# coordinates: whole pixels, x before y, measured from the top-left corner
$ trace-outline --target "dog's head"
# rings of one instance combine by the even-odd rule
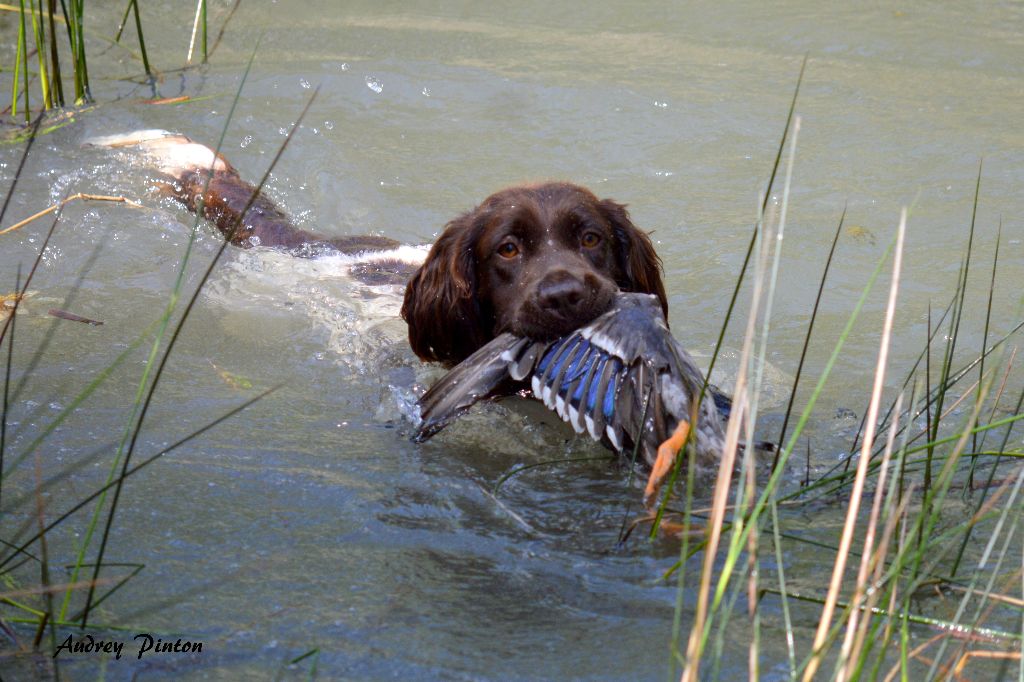
[[[568,183],[548,183],[540,185],[508,188],[492,195],[476,208],[450,222],[407,287],[401,315],[408,322],[411,347],[422,358],[453,366],[503,331],[539,340],[563,336],[607,311],[617,290],[655,294],[668,312],[659,260],[647,235],[632,224],[624,206],[610,200],[600,200],[584,188]]]

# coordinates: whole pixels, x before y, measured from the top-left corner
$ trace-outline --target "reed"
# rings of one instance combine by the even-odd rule
[[[682,661],[684,681],[698,679],[704,665],[717,675],[722,665],[721,628],[716,646],[706,647],[714,619],[733,624],[744,584],[750,632],[747,675],[755,679],[767,645],[759,615],[765,596],[777,597],[782,605],[785,655],[791,679],[930,679],[961,674],[971,666],[1011,665],[1020,670],[1021,635],[1005,628],[986,628],[986,620],[1020,602],[1011,586],[1021,570],[1019,531],[1024,463],[1000,467],[1000,462],[1022,461],[1022,452],[1007,449],[1012,426],[1021,418],[1024,390],[1016,396],[1011,415],[997,418],[996,407],[1011,376],[1010,368],[987,373],[965,393],[970,414],[955,426],[939,412],[922,432],[926,442],[910,446],[913,429],[903,426],[931,405],[957,374],[951,351],[944,352],[938,372],[943,378],[930,396],[919,388],[924,380],[915,380],[908,402],[902,392],[892,406],[892,424],[880,423],[889,333],[897,303],[898,276],[893,276],[871,402],[855,471],[829,475],[795,491],[785,491],[781,474],[813,407],[815,397],[780,452],[779,464],[759,487],[756,502],[747,466],[740,469],[747,481],[732,482],[733,460],[726,455],[715,490],[699,582],[686,584],[685,555],[680,559],[679,590],[696,590],[698,601]],[[808,540],[785,528],[794,508],[842,505],[846,510],[843,528],[834,546],[819,547],[823,571],[828,567],[832,578],[821,585],[822,597],[791,586],[784,565],[787,549]],[[961,591],[956,611],[950,618],[931,618],[916,611],[923,588]],[[821,606],[813,642],[803,644],[794,624],[793,599],[803,604],[809,599]],[[976,496],[968,519],[952,525],[944,511],[954,487]],[[986,548],[960,579],[967,544],[984,527]],[[1002,444],[988,452],[967,445],[982,440],[989,431],[1001,432]],[[983,460],[992,464],[980,493],[972,493],[973,474]],[[910,645],[921,629],[943,631],[921,648]],[[903,215],[892,251],[896,273],[906,220]],[[672,651],[678,652],[687,628],[673,632]],[[852,325],[848,324],[832,352],[834,361]],[[749,399],[739,394],[734,399],[741,417]],[[999,489],[992,492],[998,469],[1007,475]],[[761,562],[762,553],[775,560],[773,572]],[[819,389],[831,368],[831,360],[818,383]],[[876,450],[876,443],[884,433],[884,444]],[[762,552],[761,538],[771,541]],[[869,511],[860,511],[863,498]]]
[[[6,344],[0,438],[0,512],[31,508],[33,512],[19,529],[5,529],[4,547],[0,551],[0,579],[9,585],[27,562],[38,565],[38,584],[28,591],[42,596],[42,609],[20,601],[12,591],[0,592],[0,600],[23,615],[5,616],[6,621],[32,624],[35,628],[34,646],[38,648],[48,633],[51,652],[56,649],[57,630],[71,627],[108,630],[112,626],[91,619],[96,607],[112,597],[119,589],[143,571],[143,565],[107,562],[104,555],[114,531],[119,499],[126,481],[144,468],[241,412],[279,388],[270,387],[162,450],[137,462],[133,461],[146,416],[175,345],[199,295],[227,247],[228,239],[205,267],[193,291],[186,293],[184,289],[196,235],[202,224],[197,214],[179,269],[178,276],[163,312],[129,343],[122,352],[44,426],[34,440],[12,457],[7,456],[6,428],[10,399],[17,395],[19,387],[12,387],[13,348],[19,305],[61,222],[61,209],[68,199],[16,226],[23,227],[49,214],[55,215],[24,282],[19,269],[12,307],[0,331],[0,350]],[[70,414],[89,399],[135,351],[148,344],[150,352],[135,387],[135,398],[126,416],[124,428],[118,439],[45,479],[41,456],[51,435]],[[114,452],[106,483],[81,499],[54,513],[49,508],[48,492],[78,469]],[[92,508],[67,582],[54,582],[48,540],[55,532],[65,530],[79,512]],[[12,501],[3,495],[5,479],[28,461],[32,461],[33,484],[30,493]],[[254,201],[316,97],[314,91],[249,200]],[[249,72],[247,68],[223,127],[219,149]],[[35,138],[34,131],[23,153],[22,168]],[[72,610],[75,595],[85,594],[76,611]],[[20,169],[8,191],[8,200],[14,193]],[[6,210],[7,202],[0,211],[0,225]],[[317,657],[311,652],[314,670]]]
[[[32,121],[33,112],[58,110],[69,106],[84,107],[94,102],[90,81],[88,52],[96,45],[110,44],[119,46],[129,20],[135,32],[138,52],[126,50],[128,57],[140,64],[143,77],[152,89],[156,99],[159,72],[150,61],[145,39],[144,24],[137,0],[129,0],[117,24],[108,30],[102,23],[109,20],[103,7],[87,12],[84,0],[19,0],[18,6],[0,5],[0,10],[18,13],[18,30],[16,48],[9,69],[13,75],[9,111],[12,118],[21,118],[27,124]],[[201,63],[205,64],[221,40],[228,23],[238,7],[237,1],[226,14],[213,46],[208,45],[208,13],[206,0],[197,0],[184,68],[192,67],[197,48]],[[73,101],[67,101],[65,95],[65,82],[73,83]],[[31,93],[38,86],[39,99],[34,101]],[[29,70],[34,58],[36,66],[34,73]],[[63,38],[57,25],[63,25]]]
[[[790,680],[958,679],[976,670],[1000,670],[1012,677],[1023,676],[1020,628],[987,625],[990,620],[1020,623],[1021,540],[1018,533],[1024,512],[1020,499],[1024,481],[1024,451],[1008,447],[1024,401],[1024,390],[1013,386],[1013,352],[1007,352],[1010,339],[1018,340],[1021,323],[1011,319],[1010,332],[990,344],[1001,227],[988,280],[981,351],[959,366],[960,340],[970,299],[968,280],[976,238],[983,173],[979,164],[964,256],[951,301],[937,321],[929,321],[925,344],[894,398],[886,400],[890,341],[899,298],[904,236],[912,223],[904,208],[888,248],[869,277],[795,425],[789,427],[820,300],[842,229],[842,217],[827,255],[781,429],[780,448],[765,481],[756,481],[757,469],[735,455],[741,432],[750,441],[757,418],[757,374],[765,359],[776,263],[760,246],[749,291],[750,308],[728,437],[705,528],[703,556],[695,576],[685,568],[691,555],[687,536],[676,565],[677,614],[670,640],[669,678],[686,681],[738,674],[737,652],[726,645],[727,631],[742,627],[748,643],[746,674],[751,680],[761,677],[763,660],[785,661]],[[892,270],[873,383],[848,461],[800,484],[785,470],[876,279],[888,262]],[[834,542],[822,542],[803,530],[802,514],[824,513],[844,519]],[[791,147],[781,213],[758,219],[758,239],[781,244],[792,159]],[[820,566],[796,586],[785,560],[800,545],[811,547]],[[921,611],[933,594],[958,593],[956,608],[943,618]],[[766,632],[762,613],[766,599],[779,600],[782,624]],[[682,625],[683,591],[695,592],[696,605],[687,628]],[[693,513],[693,474],[688,471],[683,514],[687,526]],[[986,451],[984,445],[989,431],[1002,435],[999,446]],[[985,544],[979,555],[969,558],[966,550],[977,537]],[[948,509],[967,503],[966,515],[949,514]],[[797,623],[815,622],[810,639]],[[934,347],[938,330],[946,332],[941,350]],[[977,379],[970,387],[958,387],[970,375]],[[794,118],[791,145],[795,142],[799,116]],[[740,608],[746,611],[746,625],[738,624]],[[1017,394],[1009,407],[1003,403],[1007,394]]]
[[[200,50],[202,58],[202,63],[206,63],[208,58],[207,13],[207,9],[206,0],[198,0],[196,10],[188,52],[186,59],[186,63],[192,63],[197,34],[198,32],[200,39]]]

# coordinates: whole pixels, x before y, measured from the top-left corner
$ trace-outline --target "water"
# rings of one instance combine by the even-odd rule
[[[257,38],[260,46],[225,139],[224,152],[249,180],[261,175],[314,87],[320,96],[269,182],[267,192],[303,226],[332,234],[377,232],[410,244],[430,243],[449,219],[507,183],[565,177],[628,204],[636,224],[652,231],[664,262],[675,334],[699,357],[711,351],[742,258],[804,53],[811,55],[798,107],[802,125],[769,357],[776,370],[768,388],[781,395],[795,365],[825,253],[844,205],[848,218],[807,366],[815,378],[906,205],[912,206],[889,384],[897,388],[925,339],[927,304],[940,311],[951,296],[967,237],[979,160],[985,158],[968,305],[960,332],[964,359],[981,344],[989,266],[1000,219],[1003,233],[991,335],[1007,333],[1015,321],[1022,275],[1024,65],[1024,9],[1016,4],[937,3],[909,8],[742,3],[707,10],[664,3],[567,7],[554,3],[438,3],[415,10],[402,2],[279,2],[239,8],[208,68],[179,72],[191,24],[169,5],[144,8],[151,61],[165,71],[157,90],[120,79],[142,71],[123,49],[111,48],[90,61],[99,107],[38,141],[7,215],[10,223],[74,192],[125,195],[145,207],[80,202],[69,205],[19,318],[11,452],[20,454],[46,423],[160,315],[176,276],[193,219],[150,187],[157,176],[117,154],[79,146],[88,137],[159,126],[214,144]],[[303,677],[311,660],[289,667],[287,662],[317,647],[319,672],[328,678],[649,679],[666,675],[676,590],[658,579],[678,555],[672,541],[615,543],[624,517],[634,518],[640,493],[625,471],[598,460],[529,469],[492,494],[494,482],[517,466],[604,453],[529,405],[482,408],[423,446],[412,445],[402,407],[440,372],[417,362],[405,345],[396,291],[362,290],[337,275],[345,263],[231,249],[215,273],[175,349],[140,440],[138,458],[156,452],[264,389],[285,382],[278,392],[134,476],[126,487],[107,560],[145,563],[145,570],[99,608],[93,621],[205,642],[203,654],[111,661],[105,674],[231,679],[278,670]],[[44,476],[82,462],[49,496],[51,515],[101,485],[120,435],[149,346],[143,345],[57,431],[39,455]],[[866,403],[887,287],[884,275],[834,372],[812,429],[816,471],[834,464]],[[45,221],[0,239],[1,292],[12,289],[16,265],[30,263],[49,223]],[[5,481],[3,505],[15,527],[30,520],[31,457]],[[785,659],[778,601],[764,602],[765,675],[783,678]],[[737,617],[726,632],[723,680],[743,677],[749,630]],[[820,585],[821,555],[798,545],[787,556],[787,576],[810,591]],[[843,509],[824,508],[790,520],[793,530],[834,542]],[[81,514],[49,547],[60,564],[70,562],[87,520]],[[201,229],[186,290],[219,245],[212,229]],[[61,657],[69,677],[95,677],[97,659]],[[54,307],[105,322],[96,328],[48,317]],[[818,611],[796,609],[796,636],[809,639]],[[14,173],[20,149],[0,150],[5,187]],[[100,36],[120,8],[93,8]],[[153,94],[197,98],[179,105],[147,105]],[[737,321],[726,340],[735,355],[743,325]],[[215,35],[226,8],[210,7]],[[692,615],[692,592],[683,596],[684,624]]]

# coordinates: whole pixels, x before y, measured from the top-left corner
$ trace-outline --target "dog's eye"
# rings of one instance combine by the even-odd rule
[[[585,232],[581,238],[581,245],[586,248],[593,248],[597,246],[601,243],[601,236],[595,232]]]
[[[506,259],[511,259],[516,257],[519,253],[519,247],[513,242],[504,242],[497,249],[497,253],[502,257]]]

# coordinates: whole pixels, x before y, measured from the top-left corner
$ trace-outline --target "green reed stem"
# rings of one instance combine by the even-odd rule
[[[11,111],[12,117],[17,117],[19,78],[24,80],[24,116],[26,123],[30,120],[28,82],[29,84],[28,67],[28,47],[25,20],[25,0],[20,0],[20,7],[18,41],[16,53],[16,62],[12,82],[12,100]]]
[[[139,9],[138,0],[132,0],[131,4],[133,10],[134,18],[144,69],[147,76],[152,80],[153,76],[145,45],[144,37]]]
[[[33,35],[36,43],[36,51],[39,73],[39,79],[42,93],[43,109],[49,109],[54,107],[50,89],[50,80],[47,67],[47,52],[41,14],[42,9],[41,0],[31,0],[30,5],[30,12],[32,20]]]
[[[983,332],[982,350],[987,347],[989,334],[998,260],[1002,226],[1002,222],[1000,220],[994,251],[986,308],[986,314]],[[978,390],[975,399],[980,399],[982,382],[984,377],[984,355],[979,364]],[[970,470],[968,476],[969,483],[973,482],[975,459],[972,457]],[[972,450],[977,451],[979,447],[977,436],[973,436],[972,441]],[[993,415],[997,406],[993,405]],[[982,436],[982,446],[985,440]]]
[[[79,87],[76,93],[76,105],[82,105],[93,101],[89,81],[87,59],[84,35],[84,0],[71,0],[72,10],[75,20],[76,73],[80,75],[79,82]]]
[[[0,413],[0,496],[2,492],[4,477],[4,454],[6,450],[6,439],[7,421],[9,410],[9,391],[13,359],[13,352],[16,322],[14,318],[15,311],[11,311],[11,320],[4,377],[2,409]],[[17,267],[14,291],[20,292],[21,266],[20,262]],[[3,513],[3,507],[0,503],[0,517]]]
[[[795,375],[778,440],[779,445],[784,442],[787,428],[792,412],[798,388],[817,315],[830,268],[832,264],[837,243],[843,227],[848,207],[844,206],[830,248],[822,274],[809,321]],[[779,455],[779,450],[777,450],[773,459],[772,469],[777,466]]]
[[[873,271],[843,329],[808,401],[781,456],[778,465],[772,473],[749,516],[750,523],[746,524],[735,539],[722,567],[708,619],[702,634],[702,641],[706,642],[714,614],[718,609],[739,558],[739,548],[743,547],[752,528],[760,518],[770,498],[776,494],[786,463],[806,425],[815,405],[869,294],[883,267],[894,247],[896,240],[894,236]]]
[[[56,0],[49,0],[48,5],[48,22],[51,71],[56,106],[64,106],[65,102],[64,98],[62,78],[60,67],[54,16],[56,12]]]

